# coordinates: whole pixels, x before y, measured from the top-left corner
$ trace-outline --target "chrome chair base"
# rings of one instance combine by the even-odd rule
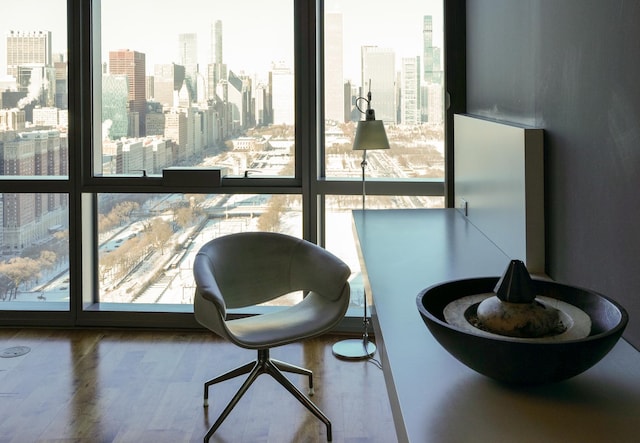
[[[311,412],[327,426],[327,441],[332,441],[331,423],[324,413],[288,379],[284,376],[283,372],[295,373],[308,376],[309,380],[309,396],[314,394],[312,371],[288,363],[269,358],[269,349],[259,349],[257,361],[248,363],[223,374],[208,381],[204,384],[204,408],[208,407],[208,392],[211,385],[249,373],[248,377],[211,427],[204,438],[204,443],[208,442],[211,437],[219,427],[259,375],[264,374],[269,374],[284,387]]]

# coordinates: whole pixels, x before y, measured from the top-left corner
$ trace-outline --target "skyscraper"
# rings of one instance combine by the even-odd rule
[[[50,31],[21,32],[17,31],[9,31],[6,42],[7,54],[7,75],[15,77],[20,92],[27,94],[18,106],[22,107],[30,103],[35,102],[42,106],[53,106],[55,102],[56,73],[53,65],[53,61]]]
[[[424,51],[423,63],[424,83],[421,87],[420,105],[421,111],[421,121],[439,124],[443,121],[444,115],[444,102],[443,73],[440,60],[441,57],[440,48],[433,45],[433,29],[432,16],[426,15],[424,18],[423,37],[423,53]]]
[[[103,139],[117,140],[128,135],[128,77],[124,75],[116,75],[104,74],[102,77],[102,102]]]
[[[424,79],[426,83],[441,83],[442,71],[440,61],[440,48],[433,46],[433,29],[432,16],[428,15],[424,16],[423,33],[423,67]]]
[[[402,58],[401,75],[401,88],[400,123],[404,124],[413,125],[420,123],[420,115],[418,106],[419,90],[419,65],[417,57],[409,57],[407,58]]]
[[[197,92],[197,83],[196,79],[198,70],[197,53],[198,55],[197,44],[197,34],[193,33],[188,33],[184,34],[179,34],[179,59],[180,65],[184,66],[185,70],[185,78],[192,102],[196,100]]]
[[[345,105],[343,63],[343,22],[341,13],[325,13],[325,38],[324,67],[325,76],[324,81],[325,95],[325,119],[335,121],[340,123],[345,121]]]
[[[223,61],[223,26],[221,21],[218,20],[211,24],[211,40],[210,55],[211,59],[207,71],[208,98],[212,99],[215,98],[215,92],[219,81],[227,81],[227,68]]]
[[[372,94],[372,106],[376,114],[376,119],[385,121],[387,123],[396,123],[397,117],[396,107],[395,62],[395,53],[393,49],[374,46],[361,46],[362,76],[362,87],[361,96],[366,97],[370,87]],[[358,104],[364,112],[363,106],[367,104],[362,102]]]
[[[186,33],[182,34],[179,34],[179,61],[182,66],[184,66],[187,74],[194,74],[197,70],[197,34],[193,33]]]
[[[294,75],[291,69],[282,62],[272,65],[271,78],[273,116],[273,125],[295,125],[294,102]]]
[[[145,89],[146,85],[145,70],[146,72],[146,59],[145,54],[135,51],[124,49],[125,50],[109,51],[109,73],[116,75],[126,75],[128,79],[128,88],[129,112],[138,114],[137,125],[133,125],[139,127],[139,133],[132,133],[128,136],[142,136],[146,134],[145,129],[146,99]]]
[[[7,74],[18,78],[18,66],[37,64],[49,67],[53,66],[51,39],[51,31],[22,32],[9,31],[7,35],[6,45],[7,51]]]
[[[172,107],[177,106],[177,94],[182,87],[185,79],[185,66],[174,64],[158,64],[154,66],[154,99],[158,102],[166,106]]]
[[[222,40],[222,23],[219,19],[212,24],[211,31],[211,63],[223,63]]]

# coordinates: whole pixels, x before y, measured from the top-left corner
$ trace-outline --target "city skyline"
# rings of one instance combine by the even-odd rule
[[[199,72],[206,72],[206,65],[210,63],[211,25],[218,20],[222,21],[224,38],[224,61],[230,70],[251,75],[266,75],[273,62],[283,62],[293,68],[293,3],[288,0],[272,2],[248,2],[217,8],[214,2],[199,0],[184,0],[180,9],[162,10],[151,8],[159,4],[145,1],[102,0],[102,61],[108,61],[108,51],[127,49],[145,53],[147,61],[147,74],[152,76],[154,64],[179,63],[179,34],[197,33]],[[362,46],[376,46],[394,49],[396,57],[396,70],[400,69],[400,60],[405,57],[422,56],[423,15],[434,15],[433,45],[442,47],[442,3],[437,1],[406,0],[390,8],[388,1],[347,2],[331,0],[325,3],[325,12],[343,13],[344,79],[360,84],[360,52]],[[51,30],[53,53],[65,53],[66,31],[66,2],[62,0],[46,1],[25,0],[20,8],[10,8],[0,16],[0,29],[5,35],[8,30],[25,31]],[[6,50],[4,43],[0,49],[0,78],[6,75]],[[41,14],[30,15],[26,21],[24,10],[39,10]],[[212,13],[193,14],[194,9]],[[247,3],[251,6],[251,14],[247,14]],[[117,29],[117,32],[106,32],[105,29]],[[264,17],[269,17],[269,21],[265,23]],[[397,23],[397,28],[388,24]],[[179,25],[189,23],[188,27]]]

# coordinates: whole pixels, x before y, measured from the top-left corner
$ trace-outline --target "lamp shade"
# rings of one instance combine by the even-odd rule
[[[353,150],[367,150],[390,149],[389,143],[382,120],[373,120],[367,119],[358,122],[356,133],[354,141]]]

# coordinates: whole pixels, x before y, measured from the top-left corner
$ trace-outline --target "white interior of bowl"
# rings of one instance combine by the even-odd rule
[[[480,336],[504,340],[520,342],[534,342],[539,343],[578,340],[587,337],[591,331],[591,320],[588,314],[576,306],[557,299],[544,296],[537,296],[536,301],[542,304],[560,311],[560,319],[567,330],[559,334],[535,338],[528,338],[512,337],[496,334],[479,328],[470,323],[465,315],[468,309],[489,297],[496,296],[492,293],[475,294],[459,298],[446,305],[443,311],[445,321],[449,324],[469,333]]]

